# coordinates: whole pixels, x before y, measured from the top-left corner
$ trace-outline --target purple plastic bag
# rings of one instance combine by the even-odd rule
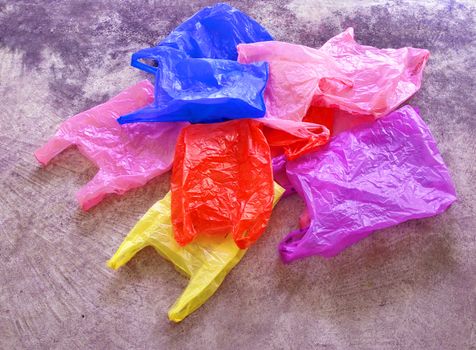
[[[285,189],[283,196],[283,198],[292,194],[296,192],[288,178],[286,171],[286,159],[285,154],[274,157],[272,160],[273,175],[274,181],[278,183],[279,185]]]
[[[375,230],[385,228],[412,219],[428,217],[441,213],[456,200],[455,189],[449,174],[428,127],[412,107],[406,106],[370,124],[365,124],[339,134],[321,150],[287,163],[287,175],[296,190],[305,200],[309,211],[310,227],[292,232],[278,245],[282,259],[286,263],[312,255],[331,257],[370,234]]]

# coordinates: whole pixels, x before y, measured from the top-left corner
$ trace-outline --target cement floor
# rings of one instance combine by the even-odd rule
[[[279,202],[266,235],[253,247],[208,303],[181,324],[171,324],[165,313],[187,282],[150,247],[139,253],[126,267],[116,273],[107,269],[104,264],[139,217],[168,190],[169,175],[161,176],[142,188],[121,196],[111,196],[90,212],[80,212],[73,194],[92,177],[97,170],[74,149],[66,151],[45,169],[39,169],[32,152],[49,138],[63,119],[103,101],[125,87],[145,76],[128,66],[131,52],[154,44],[180,22],[211,1],[137,1],[76,1],[0,1],[0,232],[0,349],[237,349],[476,349],[476,338],[475,141],[475,1],[346,0],[340,1],[320,0],[230,1],[263,23],[279,39],[315,47],[351,25],[359,42],[380,47],[416,46],[431,50],[431,59],[425,71],[423,88],[409,102],[418,107],[432,130],[458,189],[459,200],[445,214],[434,218],[410,222],[378,232],[331,260],[311,258],[284,267],[275,250],[281,237],[295,227],[303,205],[296,196]]]

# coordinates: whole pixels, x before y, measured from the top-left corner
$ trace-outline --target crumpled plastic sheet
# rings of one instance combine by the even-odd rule
[[[287,164],[287,175],[297,191],[305,200],[310,215],[310,227],[289,233],[279,246],[279,250],[284,263],[313,255],[328,257],[334,256],[347,247],[366,237],[375,230],[385,228],[408,220],[433,216],[446,210],[456,199],[455,189],[449,174],[428,127],[412,107],[406,106],[370,124],[364,124],[335,136],[322,150],[308,155]]]
[[[328,142],[330,135],[329,130],[324,126],[317,124],[289,121],[286,120],[278,121],[279,127],[274,123],[270,124],[260,118],[259,122],[272,152],[273,157],[283,154],[286,159],[290,160],[294,160],[305,154],[312,152]]]
[[[338,110],[357,119],[363,116],[379,117],[385,115],[396,108],[415,93],[420,88],[423,69],[429,57],[427,50],[408,47],[399,49],[381,49],[357,44],[354,38],[353,28],[349,28],[344,32],[329,40],[322,48],[318,49],[277,41],[261,42],[238,45],[238,63],[249,63],[265,61],[270,64],[270,73],[265,93],[266,113],[265,118],[270,123],[276,120],[288,119],[302,122],[311,106]],[[320,122],[325,126],[327,122]]]
[[[183,52],[166,47],[157,48],[157,59],[160,69],[156,72],[155,89],[155,98],[152,104],[135,112],[122,116],[117,120],[121,124],[139,122],[157,122],[186,121],[194,123],[211,123],[242,118],[260,118],[264,116],[266,110],[263,95],[268,76],[268,68],[267,63],[261,62],[254,64],[240,64],[235,61],[219,59],[190,58]]]
[[[223,2],[212,6],[203,8],[176,28],[163,40],[155,47],[140,50],[133,54],[131,65],[144,71],[155,74],[157,68],[141,61],[145,59],[157,62],[160,58],[164,47],[179,50],[191,58],[201,58],[237,60],[237,45],[241,43],[249,43],[274,40],[272,36],[258,23],[244,13]]]
[[[232,268],[241,260],[247,250],[239,249],[234,242],[231,235],[224,237],[203,236],[185,247],[180,247],[174,239],[171,220],[171,196],[170,191],[164,198],[156,203],[137,223],[124,240],[114,255],[107,263],[110,268],[117,269],[127,263],[138,251],[148,246],[153,246],[160,255],[174,264],[175,268],[184,275],[190,278],[189,284],[168,312],[168,316],[171,321],[180,322],[206,302],[216,291]],[[283,192],[282,188],[274,183],[274,205],[278,202]]]
[[[185,245],[192,241],[200,234],[224,234],[231,231],[235,241],[240,248],[246,248],[257,240],[265,230],[271,211],[273,177],[271,159],[273,153],[280,154],[288,159],[294,159],[327,143],[329,136],[328,129],[314,124],[315,133],[311,139],[306,134],[304,139],[280,130],[270,128],[256,120],[245,119],[210,125],[198,124],[190,125],[183,129],[177,142],[171,185],[172,197],[172,219],[177,242],[181,245]]]
[[[263,94],[268,75],[267,64],[263,62],[243,65],[236,62],[237,54],[236,44],[274,39],[264,28],[245,14],[226,4],[218,4],[201,10],[178,27],[156,47],[141,50],[132,55],[132,65],[147,72],[155,74],[155,102],[145,108],[119,118],[119,123],[128,123],[150,121],[162,122],[173,121],[188,121],[194,123],[212,123],[241,118],[262,118],[266,110],[263,98]],[[157,67],[151,66],[141,60],[155,61]]]
[[[177,142],[171,182],[172,202],[172,219],[176,241],[183,246],[194,240],[198,234],[226,235],[231,231],[236,244],[243,250],[258,239],[265,229],[272,210],[273,184],[270,149],[267,141],[257,122],[250,119],[208,125],[198,124],[190,125],[183,129]]]
[[[42,147],[35,152],[35,156],[41,164],[46,165],[57,155],[70,146],[76,145],[81,153],[98,167],[99,171],[92,180],[77,193],[77,198],[82,208],[87,210],[99,203],[106,195],[111,193],[122,194],[130,189],[140,187],[153,178],[165,172],[171,168],[176,140],[180,131],[188,123],[154,123],[134,124],[122,126],[118,124],[116,120],[121,114],[130,112],[151,102],[153,97],[153,86],[149,81],[144,80],[126,89],[108,101],[91,109],[71,117],[61,124],[55,135]]]
[[[294,188],[287,175],[286,168],[287,163],[286,158],[284,154],[274,157],[272,160],[273,177],[274,181],[278,183],[282,187],[285,189],[283,196],[284,198],[296,192]]]

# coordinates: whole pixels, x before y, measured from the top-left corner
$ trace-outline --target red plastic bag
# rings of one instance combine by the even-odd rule
[[[202,124],[189,125],[183,129],[177,142],[171,182],[172,202],[172,220],[176,242],[183,246],[190,242],[199,234],[220,234],[225,235],[231,231],[235,242],[243,250],[259,238],[265,229],[271,213],[273,198],[273,180],[269,145],[257,121],[246,119],[206,125]]]
[[[298,123],[290,121],[281,121],[283,126],[287,123],[291,124],[289,128],[277,129],[273,127],[269,127],[267,124],[260,121],[265,136],[271,148],[273,156],[284,154],[288,160],[294,160],[307,153],[314,151],[319,147],[327,143],[330,136],[330,132],[325,126],[318,124],[304,123],[300,122]]]
[[[236,244],[241,248],[246,248],[260,237],[265,229],[270,216],[273,197],[273,181],[271,155],[283,154],[289,159],[294,159],[328,142],[329,130],[319,125],[310,125],[303,129],[295,128],[289,133],[279,129],[271,128],[257,120],[245,119],[210,125],[198,124],[188,126],[182,130],[177,143],[171,184],[172,198],[172,219],[176,241],[183,246],[190,242],[199,234],[226,234],[231,231]]]

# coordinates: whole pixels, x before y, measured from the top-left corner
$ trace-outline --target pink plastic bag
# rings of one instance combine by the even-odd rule
[[[270,74],[265,93],[267,112],[265,116],[272,125],[276,119],[285,120],[302,121],[311,105],[315,106],[338,109],[350,113],[356,117],[370,115],[374,117],[385,115],[396,108],[416,92],[420,87],[423,69],[429,57],[429,51],[422,49],[411,48],[391,49],[382,49],[356,44],[353,35],[353,29],[349,28],[344,32],[331,39],[319,50],[304,46],[274,41],[245,44],[238,45],[239,63],[250,63],[264,61],[270,63]]]
[[[287,262],[313,255],[331,257],[370,234],[375,230],[385,228],[408,220],[427,217],[441,213],[456,199],[455,189],[449,174],[428,127],[412,107],[406,106],[369,124],[363,124],[336,136],[321,150],[287,163],[287,172],[289,180],[300,195],[305,199],[309,214],[309,220],[302,216],[302,224],[311,221],[307,228],[291,232],[280,244],[279,249],[283,261]]]
[[[153,178],[165,172],[171,168],[176,140],[181,129],[187,123],[139,123],[120,126],[116,120],[119,116],[128,113],[144,106],[153,101],[153,86],[149,81],[145,80],[128,88],[106,102],[74,116],[62,123],[54,137],[50,139],[48,143],[35,152],[35,156],[41,164],[45,165],[53,158],[71,145],[76,145],[81,153],[95,164],[100,169],[93,179],[85,186],[78,191],[77,198],[83,210],[87,210],[99,203],[106,195],[112,193],[121,194],[133,188],[140,187]]]

